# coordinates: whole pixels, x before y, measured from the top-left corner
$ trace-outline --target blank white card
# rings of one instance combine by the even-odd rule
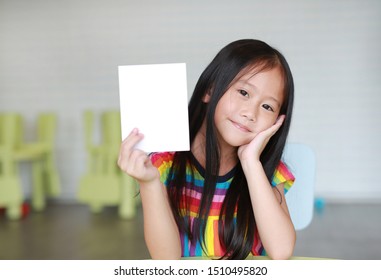
[[[134,128],[138,128],[140,132],[144,134],[144,139],[135,146],[140,149],[146,152],[181,151],[189,150],[188,100],[187,95],[186,63],[174,63],[172,64],[130,65],[122,66],[118,66],[120,99],[122,138],[125,139]]]

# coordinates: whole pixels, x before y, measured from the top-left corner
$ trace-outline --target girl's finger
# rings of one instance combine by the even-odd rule
[[[285,115],[281,115],[281,117],[280,115],[274,125],[269,128],[269,135],[272,136],[277,132],[282,125],[284,121],[285,117]]]
[[[136,128],[134,128],[129,134],[122,142],[122,144],[123,144],[131,140],[131,138],[135,137],[133,136],[139,134],[139,130]]]
[[[274,124],[278,124],[280,127],[282,125],[284,121],[286,116],[284,115],[282,115],[278,117],[276,123]]]
[[[129,161],[134,146],[143,138],[143,134],[139,133],[140,132],[136,129],[135,129],[130,132],[130,133],[125,139],[122,143],[120,148],[118,160],[118,165],[120,166],[125,165],[124,163]]]
[[[131,132],[122,143],[121,146],[121,152],[125,151],[128,153],[130,152],[137,143],[143,139],[144,135],[140,133],[139,133],[138,129],[134,128]]]

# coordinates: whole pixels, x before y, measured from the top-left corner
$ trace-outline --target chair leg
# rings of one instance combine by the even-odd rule
[[[44,172],[44,174],[45,190],[49,196],[53,197],[57,197],[60,193],[60,185],[58,173],[57,171],[52,169],[49,169]]]
[[[22,217],[22,213],[21,206],[24,199],[21,185],[21,181],[19,177],[15,175],[9,175],[0,174],[0,205],[6,209],[6,213],[7,217],[11,220],[16,220]]]
[[[9,205],[7,208],[6,214],[8,219],[11,220],[19,220],[21,218],[22,214],[22,207],[21,205],[16,203],[16,204]]]
[[[45,190],[49,196],[56,197],[60,194],[60,187],[59,174],[55,165],[53,155],[49,154],[51,155],[46,155],[46,157],[44,163],[44,180]]]
[[[135,199],[136,193],[136,187],[135,189],[136,184],[135,180],[131,177],[125,174],[120,175],[122,179],[121,190],[121,202],[119,208],[119,216],[125,219],[127,219],[135,217],[136,213],[136,197]]]
[[[97,214],[101,213],[103,209],[103,205],[102,205],[99,203],[92,202],[91,204],[90,202],[90,209],[92,213]]]
[[[33,186],[32,189],[33,189],[32,194],[32,206],[35,211],[40,211],[44,210],[46,205],[44,192],[43,179],[43,173],[42,175],[43,170],[42,165],[40,161],[34,161],[32,165]]]

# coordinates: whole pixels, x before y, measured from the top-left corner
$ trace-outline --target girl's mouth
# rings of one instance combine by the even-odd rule
[[[247,127],[239,123],[232,121],[231,121],[233,125],[234,126],[241,131],[247,133],[252,131]]]

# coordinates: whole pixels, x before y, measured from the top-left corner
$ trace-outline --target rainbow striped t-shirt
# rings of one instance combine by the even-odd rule
[[[218,223],[220,211],[227,191],[234,176],[234,169],[225,175],[218,177],[217,183],[210,212],[207,220],[205,234],[205,245],[203,251],[200,241],[193,245],[186,234],[181,233],[182,257],[202,257],[217,258],[224,255],[223,249],[219,241],[218,230]],[[202,190],[204,182],[204,170],[194,157],[192,163],[194,166],[194,181],[191,177],[191,166],[187,166],[186,172],[187,176],[187,184],[194,184],[192,191],[185,191],[184,195],[191,201],[190,218],[191,224],[198,213],[198,208],[201,200]],[[173,161],[174,153],[170,152],[156,153],[151,155],[151,160],[154,166],[158,168],[160,175],[160,179],[163,184],[167,186],[167,178]],[[271,183],[273,187],[283,182],[285,193],[290,189],[295,179],[291,172],[287,168],[285,164],[281,161],[275,172]],[[257,230],[256,230],[252,249],[251,253],[256,256],[266,254],[263,247]]]

